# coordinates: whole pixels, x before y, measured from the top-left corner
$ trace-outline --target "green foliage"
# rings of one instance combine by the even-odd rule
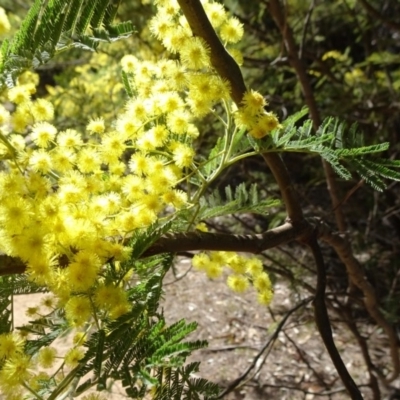
[[[12,295],[13,282],[15,278],[11,276],[12,277],[0,277],[0,334],[10,332],[12,324],[12,306],[13,302]]]
[[[0,69],[1,79],[0,84],[12,87],[17,77],[25,70],[39,67],[53,58],[56,54],[71,48],[78,48],[95,51],[100,42],[109,42],[128,37],[133,31],[133,25],[129,22],[113,23],[118,6],[113,0],[97,0],[93,1],[83,0],[74,0],[70,2],[59,0],[50,0],[46,2],[36,0],[31,8],[20,29],[11,42],[4,41],[1,48],[2,62]]]
[[[204,173],[205,177],[212,177],[218,167],[225,163],[229,165],[231,160],[238,156],[248,153],[252,146],[249,139],[246,134],[246,129],[237,129],[232,133],[228,132],[222,137],[218,138],[214,146],[209,153],[207,160],[201,170]]]
[[[167,327],[163,315],[157,312],[162,292],[162,280],[166,271],[164,266],[159,264],[158,268],[142,282],[130,290],[130,299],[135,306],[131,312],[124,315],[117,320],[107,324],[100,330],[92,334],[90,339],[85,343],[86,353],[75,372],[78,378],[93,370],[94,376],[81,384],[76,390],[77,394],[84,392],[89,386],[95,386],[100,391],[106,389],[108,379],[120,381],[125,389],[128,396],[132,398],[143,398],[150,388],[155,388],[157,394],[154,399],[162,399],[168,384],[175,390],[182,390],[187,383],[190,392],[198,394],[217,392],[217,387],[203,380],[194,380],[189,376],[192,371],[183,367],[184,360],[194,351],[207,345],[205,341],[184,342],[185,338],[196,328],[197,324],[193,323],[188,324],[182,320]],[[166,371],[174,378],[170,381],[159,378],[166,375]],[[170,264],[172,260],[168,256],[165,260]]]
[[[195,362],[175,370],[169,368],[165,368],[158,373],[157,378],[160,383],[155,392],[155,399],[165,400],[174,399],[172,400],[189,399],[193,400],[202,399],[210,399],[216,397],[218,394],[219,390],[218,386],[204,379],[198,378],[193,378],[191,374],[198,372],[200,363]]]
[[[43,292],[43,288],[40,287],[29,281],[25,275],[17,275],[15,276],[8,276],[0,277],[0,334],[10,332],[12,326],[14,326],[14,319],[13,304],[14,296]]]
[[[85,381],[76,388],[76,396],[94,386],[99,391],[105,390],[109,381],[120,381],[130,398],[143,398],[150,389],[155,392],[154,399],[180,398],[199,398],[218,394],[218,387],[203,379],[195,379],[190,375],[198,371],[198,364],[184,365],[186,358],[194,351],[206,346],[206,341],[185,341],[186,337],[196,329],[197,323],[187,323],[183,320],[168,326],[162,314],[158,311],[162,293],[162,281],[173,260],[170,254],[140,261],[131,259],[121,269],[125,271],[134,265],[142,281],[128,289],[129,301],[134,305],[133,309],[116,320],[104,323],[102,328],[92,333],[84,346],[86,350],[84,357],[58,386],[54,379],[49,381],[40,390],[41,395],[55,398],[63,392],[73,379],[80,379],[92,370],[93,376]],[[34,356],[41,348],[52,345],[53,341],[70,330],[62,313],[54,311],[46,316],[39,317],[23,328],[25,332],[30,333],[33,338],[25,342],[25,353]],[[0,321],[1,333],[8,333],[11,328],[11,297],[16,294],[37,292],[38,288],[23,277],[2,277],[0,284]],[[135,238],[139,247],[146,242],[144,234]],[[184,397],[172,397],[174,393],[185,393]],[[156,232],[155,227],[151,232]]]
[[[368,184],[376,190],[382,191],[386,186],[382,178],[400,181],[400,174],[397,170],[400,166],[400,162],[377,158],[374,154],[384,152],[390,147],[388,142],[371,145],[365,145],[364,136],[359,130],[356,122],[349,127],[337,118],[330,117],[325,119],[314,135],[312,121],[307,119],[299,126],[298,122],[307,115],[307,109],[303,109],[283,122],[283,128],[274,130],[267,138],[260,140],[251,139],[254,147],[260,152],[295,152],[317,154],[327,161],[341,178],[348,180],[352,178],[352,172],[356,173]]]
[[[258,189],[256,184],[252,184],[248,190],[246,183],[242,183],[233,190],[231,186],[227,186],[225,189],[225,196],[222,196],[218,189],[200,199],[200,209],[197,216],[199,220],[204,220],[220,216],[229,215],[235,213],[254,213],[262,215],[268,215],[270,208],[278,206],[280,204],[280,200],[270,199],[261,200]]]
[[[172,223],[168,222],[163,224],[154,224],[146,229],[142,230],[138,230],[134,232],[132,237],[130,243],[133,249],[132,254],[132,259],[138,259],[145,251],[148,248],[160,238],[164,234],[168,232],[171,228],[171,224]]]

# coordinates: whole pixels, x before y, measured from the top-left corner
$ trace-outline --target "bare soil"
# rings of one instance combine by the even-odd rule
[[[325,349],[313,321],[313,314],[311,301],[292,314],[276,336],[276,340],[271,340],[279,324],[288,312],[308,296],[290,288],[286,282],[277,281],[274,286],[275,295],[272,304],[268,307],[257,305],[255,291],[250,289],[243,295],[237,295],[228,288],[224,278],[211,281],[201,272],[193,270],[188,259],[179,259],[176,268],[176,277],[170,270],[165,279],[165,293],[162,307],[168,323],[173,323],[183,318],[190,322],[195,321],[199,324],[197,330],[190,336],[189,340],[207,340],[210,346],[193,354],[188,361],[201,361],[200,376],[217,383],[224,388],[243,375],[253,365],[251,370],[236,389],[224,396],[225,400],[247,400],[270,399],[276,400],[319,399],[344,400],[349,398]],[[357,344],[349,332],[342,328],[340,323],[335,323],[334,339],[347,367],[362,391],[366,400],[373,398],[370,389],[364,386],[369,382],[364,362]],[[362,327],[362,333],[370,339],[372,357],[382,358],[382,363],[389,362],[385,336],[373,326],[366,323]],[[21,325],[27,321],[24,311],[27,307],[39,304],[41,295],[17,296],[15,305],[16,325]],[[112,385],[105,397],[113,400],[127,398],[119,385]],[[57,343],[61,355],[69,345],[71,338],[65,338]],[[396,399],[400,397],[389,397],[389,390],[382,388],[382,399]],[[269,341],[270,344],[265,351],[261,351]],[[396,381],[393,386],[400,387],[400,381]],[[335,314],[331,312],[331,317],[335,321]]]

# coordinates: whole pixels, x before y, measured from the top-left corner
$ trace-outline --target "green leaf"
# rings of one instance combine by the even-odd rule
[[[10,87],[14,86],[15,81],[19,75],[27,69],[36,68],[48,62],[58,52],[71,48],[78,48],[95,52],[100,42],[111,42],[125,38],[132,34],[133,27],[130,21],[113,24],[113,22],[119,3],[114,0],[94,0],[90,1],[80,0],[74,0],[67,2],[63,0],[50,0],[46,2],[36,0],[23,22],[20,29],[15,35],[10,42],[6,41],[2,46],[1,51],[3,62],[1,66],[0,85]],[[88,32],[90,27],[93,32]]]
[[[135,93],[134,89],[132,88],[130,80],[128,75],[122,70],[121,74],[122,80],[125,90],[127,94],[130,98],[134,97]]]
[[[237,213],[254,213],[264,215],[268,215],[270,208],[278,206],[280,201],[273,199],[268,199],[260,200],[257,185],[253,184],[248,190],[246,186],[243,182],[233,190],[231,186],[227,186],[225,189],[225,198],[222,197],[218,189],[200,199],[200,209],[197,216],[197,220],[204,220],[218,216],[229,215]]]

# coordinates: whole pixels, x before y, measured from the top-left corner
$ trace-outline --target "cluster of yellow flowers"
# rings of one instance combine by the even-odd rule
[[[228,275],[227,284],[234,292],[243,293],[252,285],[256,289],[258,302],[263,305],[269,305],[272,299],[273,295],[272,285],[268,274],[264,271],[262,261],[255,257],[246,258],[236,253],[230,252],[216,251],[208,254],[203,252],[195,255],[192,260],[192,264],[194,268],[205,272],[209,278],[213,279],[218,278],[222,275],[224,266],[227,267],[232,274]]]
[[[235,113],[235,121],[238,127],[248,129],[250,135],[256,139],[260,139],[266,136],[273,130],[282,127],[279,123],[278,119],[274,113],[265,111],[265,107],[267,106],[267,102],[261,94],[251,89],[250,91],[246,92],[242,99],[243,106]]]
[[[10,31],[11,27],[10,23],[5,11],[1,6],[0,9],[0,37]]]
[[[198,172],[192,141],[200,134],[194,120],[210,113],[217,102],[230,102],[230,86],[218,76],[211,66],[208,47],[200,38],[194,37],[175,0],[155,0],[159,11],[149,23],[149,28],[173,56],[153,62],[133,55],[125,55],[120,63],[134,94],[113,122],[103,117],[91,118],[84,129],[79,128],[59,129],[54,122],[54,105],[46,99],[32,98],[39,80],[36,74],[27,72],[18,79],[18,85],[7,91],[0,106],[0,238],[0,252],[24,260],[31,280],[46,287],[54,294],[58,307],[63,307],[69,324],[79,328],[95,317],[117,318],[130,310],[131,306],[121,284],[108,283],[100,275],[110,258],[117,263],[128,259],[131,250],[126,246],[127,240],[135,230],[147,227],[168,211],[189,207],[191,198],[176,186],[190,174]],[[236,273],[228,278],[228,286],[239,292],[245,290],[250,282],[257,288],[261,304],[269,304],[272,295],[271,284],[259,261],[254,258],[246,260],[234,254],[218,252],[209,256],[202,254],[195,256],[193,263],[212,277],[219,276],[222,265],[228,265]],[[5,393],[11,394],[14,386],[31,376],[40,377],[31,373],[32,361],[23,351],[23,340],[16,334],[0,335],[0,358],[4,363],[0,376],[0,384]],[[279,125],[275,116],[264,111],[265,100],[258,92],[250,91],[244,96],[243,107],[235,113],[238,125],[248,127],[253,137],[260,138]],[[243,34],[243,28],[237,19],[228,15],[218,2],[202,1],[204,8],[221,39],[228,46],[238,43]],[[44,348],[39,354],[37,362],[44,368],[53,365],[56,356],[52,348]],[[72,366],[84,353],[74,346],[65,357],[65,363]],[[227,47],[233,57],[241,63],[240,51]],[[0,30],[7,26],[0,11]],[[56,96],[58,88],[50,94]]]
[[[54,379],[59,383],[64,379],[64,373],[59,369],[56,374],[49,372],[57,361],[63,360],[65,366],[69,368],[73,368],[77,366],[80,360],[84,357],[85,349],[82,345],[87,338],[88,329],[84,332],[79,332],[73,336],[71,346],[63,356],[59,355],[56,347],[50,346],[43,347],[32,357],[24,353],[25,340],[21,335],[14,333],[4,334],[0,335],[0,359],[2,366],[0,373],[0,385],[1,393],[8,400],[18,400],[24,398],[24,388],[20,385],[23,381],[25,387],[29,387],[30,392],[35,392],[41,389],[44,382]],[[86,399],[93,399],[104,400],[103,396],[97,395],[92,398],[90,394]]]

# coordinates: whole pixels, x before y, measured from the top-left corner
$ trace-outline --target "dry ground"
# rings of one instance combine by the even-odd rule
[[[269,308],[257,304],[254,293],[251,289],[244,295],[238,295],[228,290],[224,279],[210,281],[203,273],[190,269],[190,261],[182,258],[177,265],[177,277],[169,272],[165,279],[165,295],[162,305],[168,323],[172,323],[184,317],[188,322],[197,321],[199,325],[197,330],[191,335],[190,340],[200,339],[209,341],[209,347],[194,354],[189,361],[202,361],[200,376],[209,379],[225,387],[245,372],[263,347],[271,338],[279,323],[289,310],[306,297],[299,293],[294,294],[285,282],[276,282],[274,300]],[[257,361],[255,367],[238,388],[223,398],[227,400],[244,399],[248,400],[269,399],[275,400],[318,399],[344,400],[348,398],[320,339],[313,321],[312,304],[309,303],[290,317],[272,345]],[[368,379],[360,351],[350,334],[342,331],[335,330],[334,337],[346,365],[359,386],[367,383]],[[36,305],[40,300],[40,295],[18,296],[16,300],[17,326],[27,320],[22,311],[28,305]],[[365,334],[369,335],[375,345],[374,352],[384,359],[388,360],[384,337],[373,327],[366,326]],[[126,398],[123,391],[118,385],[114,385],[105,397],[113,400]],[[370,399],[371,395],[368,388],[361,387],[366,400]],[[67,343],[60,341],[58,345],[61,353]],[[383,391],[382,399],[389,399],[387,393]]]

